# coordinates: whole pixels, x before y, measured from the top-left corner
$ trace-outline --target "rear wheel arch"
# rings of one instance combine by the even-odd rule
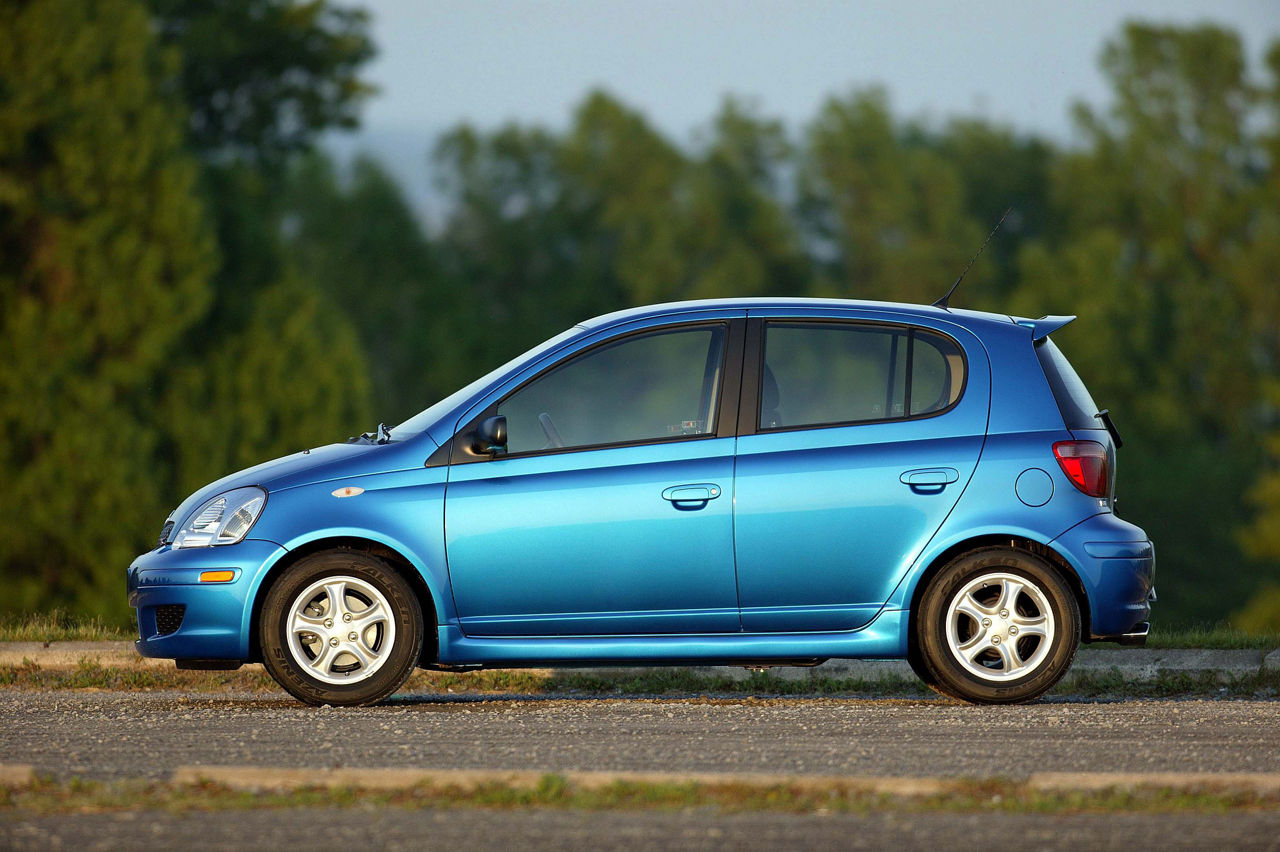
[[[388,563],[409,585],[414,592],[427,623],[419,665],[434,664],[438,658],[438,615],[435,596],[424,578],[410,560],[394,548],[374,540],[357,537],[334,537],[314,540],[286,553],[266,573],[254,594],[250,623],[249,653],[251,662],[262,662],[262,649],[260,631],[260,620],[262,608],[271,586],[295,564],[306,557],[325,551],[356,551],[380,558]]]
[[[967,539],[951,546],[935,557],[921,574],[915,583],[908,608],[908,659],[918,658],[919,650],[917,646],[917,619],[921,600],[928,586],[942,569],[958,558],[977,551],[996,548],[1026,552],[1045,560],[1056,570],[1075,596],[1080,615],[1082,641],[1088,641],[1091,634],[1091,614],[1088,596],[1077,572],[1065,558],[1051,547],[1024,536],[994,534]]]

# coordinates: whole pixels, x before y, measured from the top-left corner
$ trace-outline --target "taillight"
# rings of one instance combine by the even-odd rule
[[[1073,441],[1056,442],[1053,446],[1053,452],[1065,474],[1080,491],[1092,497],[1106,497],[1109,479],[1107,454],[1106,449],[1102,444],[1092,441]]]

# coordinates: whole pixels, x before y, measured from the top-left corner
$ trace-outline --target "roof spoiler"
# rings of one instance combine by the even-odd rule
[[[1038,342],[1075,320],[1076,316],[1049,315],[1036,319],[1014,319],[1017,324],[1031,329],[1033,342]]]

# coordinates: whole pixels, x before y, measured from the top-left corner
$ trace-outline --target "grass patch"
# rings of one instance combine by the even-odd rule
[[[105,641],[121,641],[137,638],[134,630],[107,623],[97,616],[89,617],[72,615],[57,609],[48,612],[26,613],[15,613],[0,615],[0,642]]]
[[[1177,629],[1165,629],[1155,626],[1148,638],[1147,647],[1162,649],[1169,648],[1193,648],[1226,650],[1235,649],[1257,649],[1266,650],[1280,648],[1280,631],[1249,632],[1224,624],[1201,625]]]
[[[1155,649],[1263,650],[1280,649],[1280,631],[1250,632],[1222,623],[1175,627],[1162,626],[1157,623],[1152,628],[1145,647]],[[1107,648],[1122,647],[1115,643],[1099,642],[1085,646],[1093,648]]]
[[[399,692],[400,696],[447,695],[504,695],[610,697],[661,697],[682,698],[708,696],[907,698],[913,699],[936,698],[936,694],[917,679],[889,678],[873,680],[821,677],[799,680],[784,679],[773,674],[754,672],[742,680],[683,669],[624,670],[611,677],[566,671],[531,670],[466,671],[465,673],[417,671]],[[206,672],[156,667],[105,666],[87,659],[73,669],[43,669],[30,662],[20,666],[0,666],[0,688],[45,690],[176,691],[196,693],[284,693],[265,672],[258,669]],[[1056,697],[1104,698],[1109,697],[1154,698],[1198,697],[1267,699],[1280,697],[1280,670],[1267,671],[1221,680],[1213,673],[1162,673],[1152,680],[1132,681],[1117,672],[1073,672],[1049,694]]]
[[[617,782],[600,788],[579,788],[561,776],[548,773],[533,788],[491,784],[472,789],[421,785],[393,791],[317,787],[288,792],[238,791],[213,783],[181,786],[141,781],[94,782],[75,779],[60,783],[45,778],[27,787],[0,790],[0,811],[39,815],[145,810],[177,812],[313,808],[553,808],[595,811],[712,809],[724,812],[758,811],[796,813],[871,812],[889,809],[907,812],[941,811],[1058,814],[1125,812],[1164,813],[1193,811],[1214,813],[1280,808],[1280,794],[1215,789],[1181,790],[1157,787],[1119,788],[1094,792],[1042,792],[1028,789],[1025,784],[1008,779],[961,780],[951,792],[917,796],[890,796],[835,782],[821,789],[810,786],[676,783],[664,784]]]

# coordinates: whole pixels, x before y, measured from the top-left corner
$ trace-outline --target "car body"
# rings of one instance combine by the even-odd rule
[[[926,590],[945,566],[978,551],[1020,553],[1060,579],[1079,612],[1072,639],[1142,642],[1153,596],[1154,552],[1148,536],[1113,511],[1116,437],[1049,336],[1072,318],[1023,319],[955,309],[826,299],[739,299],[675,303],[620,311],[575,326],[380,435],[308,450],[232,474],[193,493],[170,516],[157,548],[135,560],[128,573],[129,602],[137,611],[142,656],[172,658],[189,667],[219,667],[263,659],[263,606],[269,589],[305,558],[327,552],[362,552],[390,566],[413,592],[426,625],[417,664],[442,668],[625,664],[805,664],[832,658],[921,658],[917,619]],[[227,533],[198,533],[195,516],[229,492],[222,509],[257,499]],[[1013,672],[989,651],[977,665]],[[1058,456],[1084,447],[1082,463]],[[964,635],[979,630],[954,613]],[[1019,607],[1037,614],[1035,601],[1021,597]],[[309,643],[329,634],[303,633]]]

